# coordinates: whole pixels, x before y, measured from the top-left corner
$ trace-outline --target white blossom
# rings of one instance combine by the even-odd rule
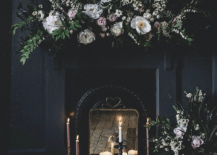
[[[44,14],[42,10],[39,10],[36,16],[36,18],[40,21],[42,21],[43,20],[45,15]]]
[[[122,2],[122,4],[123,6],[131,3],[135,1],[136,0],[121,0]]]
[[[150,24],[144,17],[140,16],[136,16],[136,18],[135,16],[131,22],[131,27],[134,29],[136,29],[137,33],[141,35],[145,34],[151,31],[151,26]]]
[[[123,11],[116,9],[115,15],[118,17],[122,16],[122,13]]]
[[[152,17],[150,13],[144,13],[143,16],[145,19],[150,19]]]
[[[200,147],[204,142],[201,138],[201,136],[192,136],[192,146],[194,149]]]
[[[91,31],[89,29],[85,29],[84,31],[79,33],[78,36],[78,41],[83,44],[85,45],[91,43],[95,40],[95,34]]]
[[[199,130],[200,128],[199,124],[196,124],[195,126],[195,130]]]
[[[190,119],[181,119],[177,121],[178,125],[182,128],[184,128],[182,129],[186,132],[189,120]]]
[[[190,93],[186,94],[187,99],[188,98],[191,98],[193,96],[191,95],[193,94]]]
[[[81,11],[84,13],[88,16],[93,19],[98,19],[101,15],[103,12],[103,11],[99,6],[98,4],[86,4],[84,7],[85,11]]]
[[[123,24],[123,22],[119,22],[115,24],[111,27],[110,32],[111,30],[111,32],[114,36],[118,36],[124,33]]]
[[[63,27],[61,20],[64,20],[64,16],[63,15],[58,13],[58,12],[51,11],[49,14],[49,16],[43,20],[43,23],[42,21],[44,29],[48,31],[49,34],[51,34],[54,30],[59,29],[62,27]]]

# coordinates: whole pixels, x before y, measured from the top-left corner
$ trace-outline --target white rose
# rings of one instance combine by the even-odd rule
[[[131,22],[131,27],[134,29],[136,29],[137,33],[141,35],[145,34],[151,31],[151,27],[150,23],[143,17],[141,16],[137,16],[133,18]]]
[[[86,4],[84,7],[85,11],[81,11],[91,18],[96,19],[98,19],[100,17],[103,12],[103,11],[98,4]]]
[[[188,98],[191,98],[193,96],[191,95],[193,94],[190,93],[186,94],[187,99]]]
[[[123,22],[119,22],[119,23],[114,24],[111,28],[110,30],[113,35],[118,36],[124,33],[123,24]]]
[[[63,27],[61,20],[61,19],[64,20],[64,16],[63,15],[58,13],[58,12],[51,11],[48,17],[44,19],[42,23],[43,23],[43,25],[44,29],[48,31],[49,34],[51,34],[54,30],[59,29],[62,27]]]
[[[85,45],[91,43],[95,40],[95,34],[91,31],[89,29],[85,29],[84,31],[79,33],[78,36],[78,41],[83,44]]]

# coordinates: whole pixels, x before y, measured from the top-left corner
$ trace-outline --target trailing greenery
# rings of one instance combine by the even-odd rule
[[[20,62],[24,65],[27,59],[29,59],[29,56],[32,51],[42,42],[43,39],[44,41],[43,34],[43,30],[39,29],[37,31],[33,32],[27,36],[26,40],[22,43],[20,52],[22,53],[21,56]]]

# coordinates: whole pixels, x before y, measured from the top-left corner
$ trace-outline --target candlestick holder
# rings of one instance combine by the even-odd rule
[[[71,155],[71,148],[69,146],[67,149],[67,155]]]
[[[114,146],[114,148],[119,150],[119,155],[122,155],[123,151],[123,149],[126,149],[127,147],[128,146],[122,144],[126,141],[123,140],[122,142],[119,142],[119,144]]]

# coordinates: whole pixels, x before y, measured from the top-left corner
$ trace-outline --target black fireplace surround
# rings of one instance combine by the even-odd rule
[[[44,48],[39,48],[32,53],[29,59],[24,66],[19,62],[20,56],[19,54],[12,56],[11,71],[11,105],[10,128],[10,140],[7,144],[8,150],[7,154],[20,155],[63,155],[67,154],[66,135],[66,121],[67,117],[71,117],[71,141],[74,146],[76,130],[75,117],[70,116],[70,112],[75,112],[79,101],[86,92],[97,87],[108,85],[113,85],[123,87],[137,95],[146,110],[146,114],[155,119],[157,115],[172,117],[175,113],[172,107],[173,102],[168,96],[168,94],[177,100],[181,101],[184,96],[184,91],[194,91],[196,86],[208,92],[207,98],[213,101],[217,99],[217,52],[213,51],[193,53],[185,49],[170,48],[166,47],[156,48],[147,52],[142,49],[135,48],[133,42],[122,49],[112,50],[96,44],[78,48],[71,48],[61,53],[59,57],[53,58]],[[81,145],[81,155],[87,154],[88,150],[88,142],[87,114],[90,109],[84,109],[82,117],[83,121],[82,130],[79,130],[79,135],[83,134],[80,139]],[[21,32],[12,38],[12,54],[18,49]],[[13,1],[13,22],[18,22],[16,15],[16,8],[21,0]],[[144,136],[145,132],[145,128],[140,128],[139,132],[142,136],[140,145],[145,145]],[[120,94],[109,93],[105,93],[98,96],[101,97],[115,97]],[[122,98],[126,97],[125,102],[130,95],[125,94]],[[140,125],[145,124],[145,120],[141,120]],[[76,153],[73,145],[71,152]],[[138,101],[131,99],[132,104]],[[82,106],[86,107],[87,103]],[[153,132],[157,131],[153,128]],[[103,92],[99,91],[99,94]]]

